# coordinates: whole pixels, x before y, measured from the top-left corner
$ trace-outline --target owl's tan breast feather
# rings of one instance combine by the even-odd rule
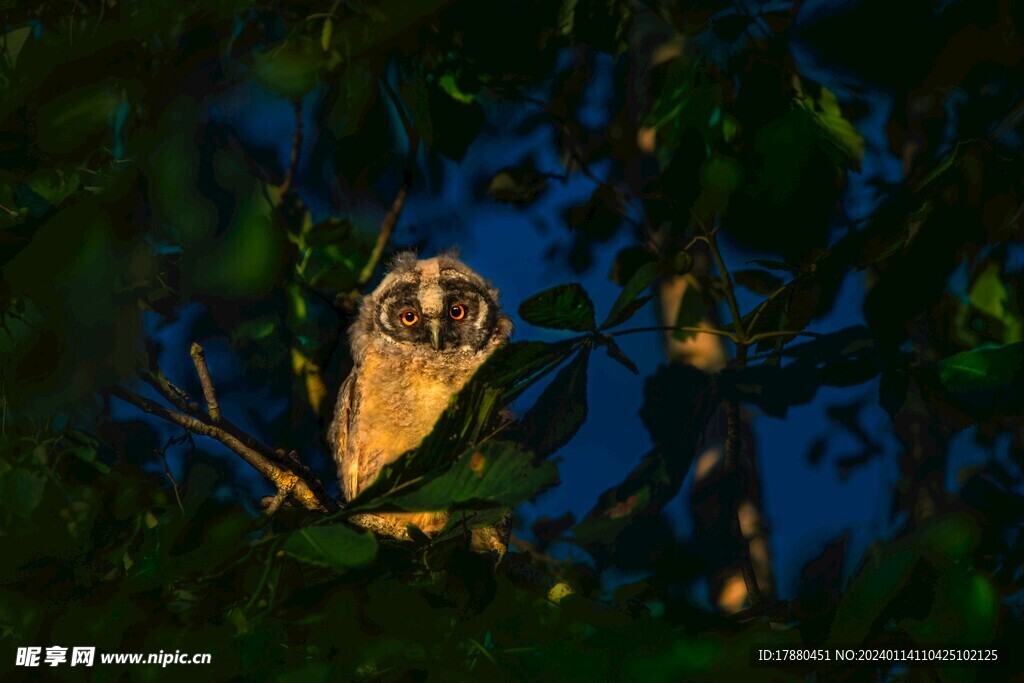
[[[429,354],[419,357],[372,349],[366,353],[360,366],[357,381],[359,406],[350,437],[360,462],[360,488],[366,487],[382,466],[394,461],[403,453],[415,447],[432,429],[434,424],[446,408],[452,396],[458,392],[487,356],[483,353],[467,353]]]

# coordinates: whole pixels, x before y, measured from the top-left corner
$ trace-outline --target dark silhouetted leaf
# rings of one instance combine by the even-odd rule
[[[742,368],[730,368],[722,371],[720,385],[723,396],[758,405],[771,415],[784,416],[789,407],[809,402],[821,386],[852,386],[866,382],[878,375],[880,367],[871,338],[863,326],[854,326],[793,347],[788,352],[795,360],[783,366],[761,364]]]
[[[603,493],[595,506],[573,530],[574,540],[601,558],[614,546],[617,536],[638,519],[657,514],[679,491],[696,451],[697,445],[718,402],[713,379],[708,375],[690,366],[670,366],[662,368],[645,382],[645,399],[641,415],[654,443],[654,450],[644,456],[639,464],[623,482]]]
[[[531,163],[519,166],[506,168],[498,172],[491,181],[487,189],[488,195],[493,199],[507,203],[523,205],[533,202],[547,189],[548,179],[546,175],[541,173]]]
[[[659,264],[652,262],[643,265],[637,269],[627,283],[614,303],[606,319],[602,324],[600,329],[610,329],[623,323],[636,313],[649,298],[640,298],[641,294],[657,279],[661,272]]]
[[[587,419],[587,371],[590,350],[588,346],[578,353],[575,358],[563,367],[544,390],[534,405],[523,418],[521,426],[526,444],[533,450],[538,458],[546,458],[568,443]]]
[[[793,273],[799,273],[802,271],[797,267],[781,261],[766,259],[755,259],[750,262],[768,269],[782,271]]]
[[[628,369],[634,374],[640,374],[637,366],[625,353],[613,338],[607,336],[602,342],[604,345],[607,353],[610,357],[618,362]]]
[[[578,331],[591,331],[595,329],[594,307],[587,293],[581,285],[574,283],[554,287],[530,297],[519,306],[519,314],[528,323],[542,327]]]
[[[348,220],[332,217],[314,225],[304,234],[306,244],[311,247],[334,245],[339,245],[352,234],[352,225]]]
[[[783,281],[782,278],[767,271],[754,269],[746,269],[733,272],[733,278],[736,284],[744,287],[754,293],[765,296],[769,295],[781,286]]]
[[[41,503],[46,482],[44,475],[17,466],[0,473],[0,493],[2,493],[3,502],[11,514],[17,517],[28,517]]]
[[[656,260],[655,256],[648,250],[640,246],[633,246],[625,248],[618,252],[613,262],[608,275],[609,279],[620,286],[625,286],[639,268]]]

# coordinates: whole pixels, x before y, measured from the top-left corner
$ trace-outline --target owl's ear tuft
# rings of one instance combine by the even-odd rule
[[[409,272],[415,271],[418,263],[418,257],[415,251],[411,250],[406,250],[395,254],[391,259],[388,266],[387,271],[396,273]]]
[[[443,250],[437,254],[437,257],[440,261],[445,262],[450,261],[461,262],[461,247],[454,245]]]

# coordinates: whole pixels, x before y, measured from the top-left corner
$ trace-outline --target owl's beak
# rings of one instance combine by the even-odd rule
[[[434,350],[441,350],[442,346],[440,332],[441,334],[441,321],[437,319],[428,321],[431,335],[431,342]]]

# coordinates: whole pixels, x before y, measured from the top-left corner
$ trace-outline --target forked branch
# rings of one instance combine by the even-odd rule
[[[183,428],[190,434],[197,434],[217,440],[234,452],[274,485],[277,494],[266,497],[261,501],[267,515],[273,515],[283,506],[299,507],[324,514],[330,514],[341,510],[339,503],[327,494],[322,482],[305,466],[301,464],[295,451],[274,450],[240,429],[221,414],[214,385],[201,346],[192,344],[191,355],[202,386],[207,407],[206,412],[184,391],[170,382],[159,370],[140,372],[138,376],[177,409],[169,408],[120,386],[109,388],[110,394],[133,405],[146,412]],[[411,540],[407,529],[384,518],[373,514],[356,514],[345,519],[348,523],[368,530],[379,536],[403,540]]]

